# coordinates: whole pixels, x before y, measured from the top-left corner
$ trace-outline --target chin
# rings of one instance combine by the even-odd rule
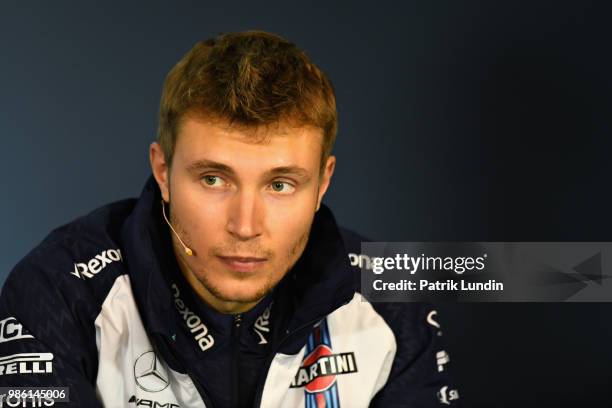
[[[224,301],[245,303],[249,303],[257,301],[265,296],[272,288],[268,281],[260,282],[248,282],[232,279],[232,280],[221,285],[211,285],[205,284],[205,287],[216,297]]]

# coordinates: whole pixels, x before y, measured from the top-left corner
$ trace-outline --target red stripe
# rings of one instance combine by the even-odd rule
[[[325,398],[324,393],[318,393],[316,394],[317,408],[325,408],[326,406],[326,402]]]

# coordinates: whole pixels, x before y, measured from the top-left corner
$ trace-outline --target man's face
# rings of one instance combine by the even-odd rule
[[[276,126],[247,130],[229,126],[225,123],[194,119],[187,116],[179,132],[170,172],[167,168],[159,145],[155,142],[151,147],[151,163],[164,200],[170,203],[171,223],[186,245],[193,250],[194,256],[187,256],[173,235],[175,252],[180,266],[187,279],[201,297],[213,307],[224,312],[237,312],[249,309],[276,285],[302,254],[306,244],[314,215],[327,188],[334,168],[335,158],[329,157],[320,178],[322,131],[311,127]],[[252,132],[256,132],[257,142],[253,138]]]

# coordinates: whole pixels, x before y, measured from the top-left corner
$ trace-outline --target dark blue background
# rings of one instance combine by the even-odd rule
[[[328,73],[337,91],[340,125],[336,149],[339,164],[326,200],[341,223],[375,239],[387,241],[455,240],[492,241],[612,241],[610,210],[612,74],[610,8],[605,2],[565,1],[474,1],[338,2],[152,2],[38,2],[13,2],[0,4],[0,116],[3,232],[1,236],[0,279],[51,229],[112,200],[138,195],[149,172],[146,148],[155,137],[160,90],[165,73],[196,41],[224,32],[258,28],[282,34],[300,46]],[[609,304],[444,304],[442,320],[464,407],[610,407],[612,321]]]

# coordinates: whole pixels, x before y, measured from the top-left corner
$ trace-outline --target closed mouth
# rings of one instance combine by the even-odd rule
[[[261,270],[261,268],[266,264],[267,258],[254,257],[248,256],[218,256],[218,259],[229,269],[235,272],[240,273],[254,273]]]

